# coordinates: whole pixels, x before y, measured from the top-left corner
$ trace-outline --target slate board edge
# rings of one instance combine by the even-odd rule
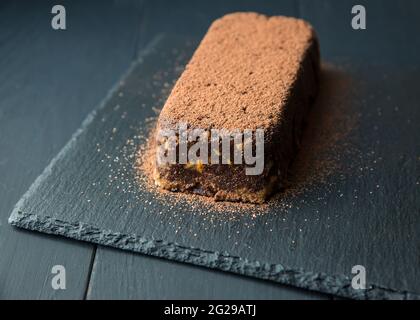
[[[366,290],[354,290],[351,285],[351,281],[348,277],[337,275],[330,276],[322,273],[307,272],[286,267],[280,264],[272,264],[249,260],[230,255],[225,252],[218,252],[208,251],[197,248],[183,246],[161,240],[151,240],[132,234],[124,234],[107,230],[103,230],[88,224],[76,222],[72,223],[47,217],[41,217],[35,214],[23,212],[17,208],[9,218],[9,223],[15,226],[35,231],[67,237],[75,239],[158,257],[229,272],[276,282],[301,288],[353,299],[392,299],[415,300],[420,299],[420,295],[404,291],[399,291],[374,285],[368,285]]]
[[[159,33],[147,44],[143,50],[141,50],[136,58],[130,65],[120,78],[109,91],[102,101],[100,103],[98,107],[91,111],[83,121],[81,125],[71,137],[70,139],[59,152],[51,161],[40,175],[34,181],[26,192],[15,205],[9,218],[9,223],[12,224],[11,221],[12,217],[20,210],[19,208],[23,207],[26,201],[37,189],[44,179],[46,177],[51,173],[51,170],[59,160],[63,158],[69,150],[70,150],[75,146],[78,138],[83,132],[94,120],[98,112],[106,106],[109,99],[118,91],[121,82],[125,80],[128,76],[135,68],[135,67],[143,62],[143,58],[152,52],[154,48],[164,37],[164,33]]]
[[[253,277],[311,290],[353,299],[420,299],[420,294],[396,290],[375,285],[368,285],[366,290],[354,290],[351,285],[351,279],[343,275],[328,275],[324,273],[307,272],[287,267],[280,264],[271,264],[258,261],[253,261],[230,255],[225,252],[214,252],[167,242],[162,240],[149,240],[136,235],[124,234],[101,229],[84,223],[72,223],[47,217],[42,217],[35,214],[23,212],[21,209],[30,195],[34,193],[42,182],[50,173],[56,162],[63,158],[69,150],[75,147],[78,138],[94,119],[98,111],[105,107],[107,102],[117,90],[121,81],[118,81],[108,93],[97,108],[90,113],[82,123],[81,127],[73,134],[70,140],[53,159],[18,202],[15,207],[8,221],[13,226],[49,234],[53,234],[70,238],[145,254],[168,259]],[[125,79],[140,62],[143,57],[151,53],[153,49],[163,38],[165,34],[159,34],[154,37],[122,76],[121,80]]]

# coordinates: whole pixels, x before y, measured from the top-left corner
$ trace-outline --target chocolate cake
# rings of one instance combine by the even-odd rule
[[[300,19],[278,16],[269,17],[255,13],[232,13],[214,21],[175,85],[160,114],[156,129],[156,161],[154,169],[154,182],[162,188],[174,191],[198,193],[219,200],[264,203],[271,194],[285,183],[288,168],[298,150],[306,115],[317,94],[320,63],[318,43],[314,30],[308,23]],[[229,142],[225,144],[212,133],[218,131],[223,133],[219,137],[230,136]],[[244,159],[249,152],[254,156],[255,164],[251,164]],[[257,161],[264,163],[261,170],[248,170],[257,167]],[[261,140],[261,131],[263,136],[263,145],[258,144]],[[187,140],[187,149],[181,144]],[[195,152],[189,152],[195,144]]]

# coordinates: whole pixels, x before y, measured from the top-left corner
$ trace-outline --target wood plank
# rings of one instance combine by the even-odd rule
[[[128,253],[112,249],[99,247],[94,266],[91,281],[87,297],[89,299],[184,299],[188,300],[199,299],[277,299],[325,299],[326,295],[281,285],[275,283],[208,269],[143,255]]]
[[[93,256],[93,245],[25,232],[12,228],[7,223],[7,218],[14,205],[56,153],[62,148],[90,110],[94,108],[127,67],[136,53],[139,19],[139,7],[108,1],[95,2],[73,1],[61,1],[67,10],[67,31],[53,31],[50,26],[52,8],[54,1],[35,2],[31,1],[1,1],[0,17],[0,118],[0,299],[79,299],[84,297]],[[51,268],[58,264],[66,266],[67,290],[53,290],[51,286]]]
[[[126,254],[100,245],[97,250],[93,272],[90,283],[88,298],[93,299],[134,298],[157,299],[162,298],[185,299],[189,298],[208,299],[224,298],[229,299],[241,298],[246,299],[256,299],[260,298],[275,299],[326,299],[326,295],[295,289],[284,286],[212,271],[139,255]],[[204,34],[212,20],[228,12],[239,10],[245,11],[250,10],[271,14],[296,15],[296,5],[291,1],[274,2],[268,1],[215,1],[208,2],[184,1],[171,2],[164,1],[154,1],[146,4],[141,27],[140,46],[146,46],[152,34],[161,33],[182,35],[183,34],[199,38]]]

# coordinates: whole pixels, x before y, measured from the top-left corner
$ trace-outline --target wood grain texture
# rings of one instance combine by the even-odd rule
[[[89,269],[93,256],[93,245],[80,243],[21,231],[10,227],[6,221],[13,206],[42,170],[67,141],[89,112],[93,109],[128,66],[136,53],[140,10],[107,0],[97,7],[95,2],[73,1],[63,1],[59,3],[66,6],[68,15],[68,29],[64,31],[53,31],[50,26],[53,1],[1,1],[0,17],[0,139],[0,299],[80,299],[84,297],[89,275]],[[56,264],[65,265],[67,272],[67,290],[53,290],[51,286],[51,268]]]

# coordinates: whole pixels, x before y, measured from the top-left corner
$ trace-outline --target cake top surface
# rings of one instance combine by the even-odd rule
[[[175,85],[160,114],[159,122],[166,121],[172,124],[182,122],[188,123],[191,127],[206,129],[212,128],[234,130],[265,128],[281,120],[281,113],[289,94],[291,87],[297,76],[305,54],[315,38],[314,31],[308,23],[300,19],[278,16],[269,17],[255,13],[232,13],[214,21],[179,79]]]

